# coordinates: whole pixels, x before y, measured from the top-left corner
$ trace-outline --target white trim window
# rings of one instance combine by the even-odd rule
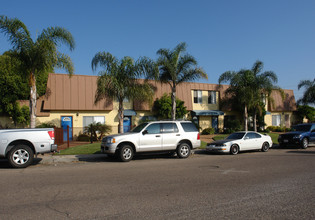
[[[216,104],[216,91],[208,91],[208,104]]]
[[[281,122],[281,115],[280,114],[278,115],[272,115],[272,126],[280,126]]]
[[[101,124],[105,124],[105,116],[83,116],[83,127],[84,127],[88,126],[94,122],[96,123],[100,122]]]
[[[201,104],[202,102],[202,91],[200,90],[194,90],[194,103],[198,103]]]

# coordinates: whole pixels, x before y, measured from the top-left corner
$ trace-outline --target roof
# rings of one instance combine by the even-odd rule
[[[74,75],[70,77],[66,74],[58,74],[50,73],[48,78],[47,85],[47,90],[46,99],[43,108],[45,110],[109,110],[113,110],[113,105],[111,99],[104,99],[100,101],[96,104],[94,104],[95,99],[95,95],[97,87],[97,76],[78,75]]]
[[[268,110],[272,112],[277,111],[295,111],[297,110],[296,103],[294,95],[293,90],[285,90],[285,89],[283,90],[284,94],[284,98],[282,98],[280,91],[276,90],[272,91],[271,96],[272,100],[269,106]]]
[[[224,112],[217,110],[194,110],[191,112],[195,115],[200,116],[215,116],[224,115]]]
[[[97,80],[98,76],[82,75],[74,75],[70,77],[66,74],[60,74],[50,73],[47,84],[47,91],[42,103],[41,104],[41,112],[55,110],[71,110],[76,111],[80,110],[95,111],[113,110],[113,104],[111,99],[104,99],[100,101],[95,105],[94,103],[97,86]],[[191,94],[191,90],[218,91],[220,92],[220,98],[225,97],[224,91],[228,88],[228,85],[224,85],[200,83],[188,82],[187,83],[183,83],[177,86],[176,97],[184,101],[188,111],[193,110],[193,103]],[[282,101],[280,93],[274,92],[272,94],[275,105],[270,107],[269,111],[296,111],[296,105],[293,90],[284,90],[286,97],[284,101]],[[151,84],[156,87],[155,94],[153,98],[154,102],[158,98],[162,97],[164,93],[171,94],[171,87],[167,84],[163,84],[154,81],[150,81]],[[133,110],[138,111],[146,111],[151,110],[150,105],[142,100],[135,100],[134,103]],[[225,111],[229,111],[228,109],[224,109]]]

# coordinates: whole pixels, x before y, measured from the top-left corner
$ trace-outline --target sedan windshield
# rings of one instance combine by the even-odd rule
[[[242,139],[245,134],[244,132],[236,132],[238,133],[234,133],[228,136],[226,139]]]
[[[131,132],[138,133],[149,123],[143,123],[134,128]]]
[[[296,125],[298,126],[293,126],[294,131],[300,131],[305,132],[310,131],[311,127],[311,125]]]

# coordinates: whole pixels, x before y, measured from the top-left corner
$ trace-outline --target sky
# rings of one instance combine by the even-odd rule
[[[58,50],[69,55],[74,63],[76,75],[97,75],[99,71],[93,72],[91,66],[91,61],[97,52],[108,52],[120,59],[128,55],[136,60],[144,56],[157,59],[156,51],[162,48],[172,49],[181,42],[187,42],[187,52],[196,58],[199,67],[203,68],[208,75],[208,80],[203,79],[196,82],[217,84],[220,75],[227,71],[238,71],[242,69],[250,69],[257,60],[263,61],[264,65],[263,71],[274,71],[278,77],[277,85],[284,89],[293,89],[297,101],[303,95],[304,89],[298,90],[297,86],[301,80],[313,80],[315,76],[315,0],[309,0],[156,0],[83,0],[79,1],[65,0],[44,1],[40,0],[13,0],[7,1],[1,0],[0,14],[13,18],[18,18],[28,27],[33,39],[46,28],[56,26],[64,27],[71,32],[77,45],[73,51],[61,45]],[[0,54],[12,48],[4,34],[0,32]],[[57,69],[56,73],[66,73],[65,70]]]

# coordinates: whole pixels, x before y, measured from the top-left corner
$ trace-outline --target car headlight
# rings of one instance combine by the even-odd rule
[[[115,138],[107,138],[107,143],[110,144],[115,143]]]

